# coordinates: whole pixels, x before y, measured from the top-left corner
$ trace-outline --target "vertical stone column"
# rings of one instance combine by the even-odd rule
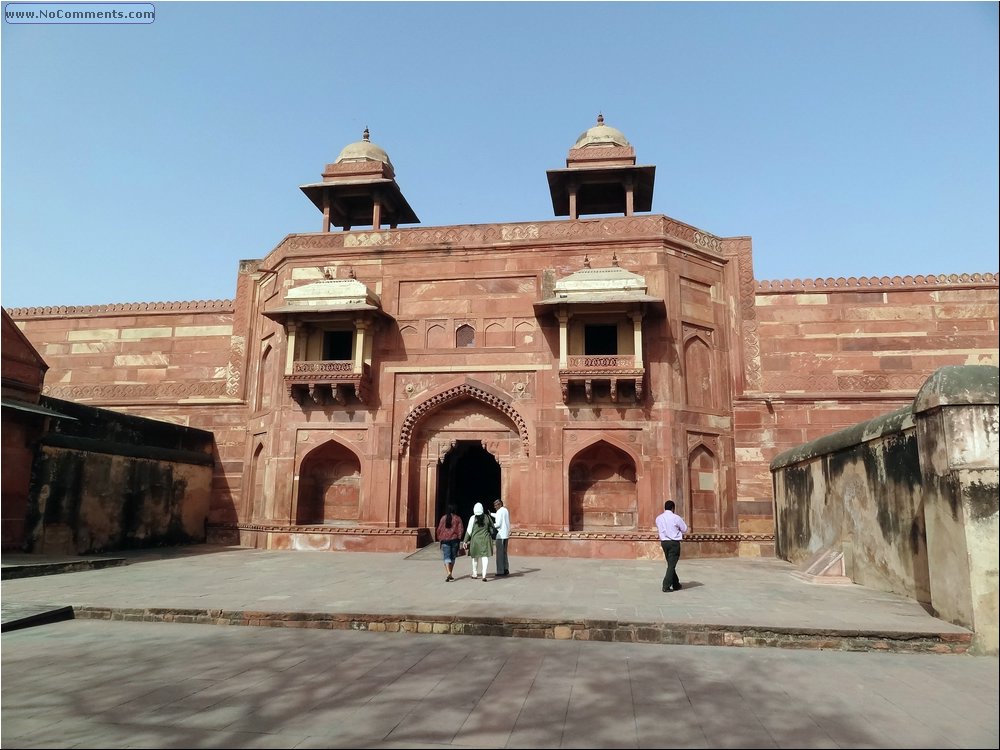
[[[570,315],[564,307],[560,307],[557,313],[559,324],[559,365],[560,369],[566,369],[568,366],[568,323]]]
[[[641,310],[630,311],[629,316],[633,323],[634,350],[635,362],[634,367],[638,369],[644,368],[642,350],[643,352],[642,335],[642,323],[643,315]]]
[[[354,358],[353,365],[353,373],[358,374],[363,372],[365,345],[365,335],[367,327],[366,321],[360,320],[355,320],[355,327]]]
[[[287,321],[287,334],[286,357],[284,372],[285,375],[291,375],[293,371],[293,364],[295,360],[297,343],[297,333],[298,325],[294,320]]]

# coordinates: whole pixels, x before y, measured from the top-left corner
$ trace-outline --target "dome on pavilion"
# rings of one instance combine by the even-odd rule
[[[369,161],[378,161],[392,166],[389,156],[385,150],[370,141],[368,128],[366,127],[363,133],[362,140],[349,144],[341,151],[336,160],[336,164]]]
[[[614,146],[627,147],[631,145],[624,135],[620,130],[604,124],[603,114],[598,114],[597,125],[589,129],[579,136],[572,148],[580,148],[590,146]]]

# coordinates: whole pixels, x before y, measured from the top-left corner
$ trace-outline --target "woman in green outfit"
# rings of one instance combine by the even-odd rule
[[[494,553],[493,537],[490,530],[493,524],[489,514],[485,513],[482,503],[476,503],[474,507],[474,513],[468,524],[463,544],[468,551],[472,566],[472,579],[478,578],[478,562],[482,563],[482,581],[487,582],[487,571],[489,559]]]

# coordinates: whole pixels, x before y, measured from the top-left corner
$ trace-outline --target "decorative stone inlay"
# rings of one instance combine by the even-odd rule
[[[505,241],[528,240],[540,238],[539,231],[537,225],[516,226],[505,226],[501,228],[501,238]]]
[[[918,374],[880,374],[858,375],[814,375],[768,374],[764,381],[764,388],[769,392],[792,394],[800,397],[818,393],[823,394],[837,393],[839,398],[843,398],[852,393],[867,393],[892,392],[915,393],[926,380],[926,376]]]
[[[722,252],[722,244],[721,240],[713,235],[699,231],[694,232],[694,244],[716,252]]]
[[[345,234],[344,241],[344,247],[365,247],[399,245],[399,235],[392,232],[382,232],[360,233],[351,232]]]
[[[227,397],[228,381],[227,380],[171,383],[137,384],[86,385],[81,386],[63,385],[46,386],[41,393],[45,395],[66,400],[83,402],[138,401],[162,401],[180,399],[204,398],[209,399]]]

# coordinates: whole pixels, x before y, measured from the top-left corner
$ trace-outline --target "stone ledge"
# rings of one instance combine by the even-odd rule
[[[896,631],[831,630],[827,629],[667,623],[645,623],[609,620],[558,621],[520,617],[507,618],[390,614],[275,612],[243,610],[207,610],[172,608],[130,608],[74,607],[75,618],[115,621],[177,623],[270,627],[295,627],[319,629],[509,637],[625,643],[743,647],[761,647],[872,652],[966,654],[971,644],[973,633],[935,633]]]

